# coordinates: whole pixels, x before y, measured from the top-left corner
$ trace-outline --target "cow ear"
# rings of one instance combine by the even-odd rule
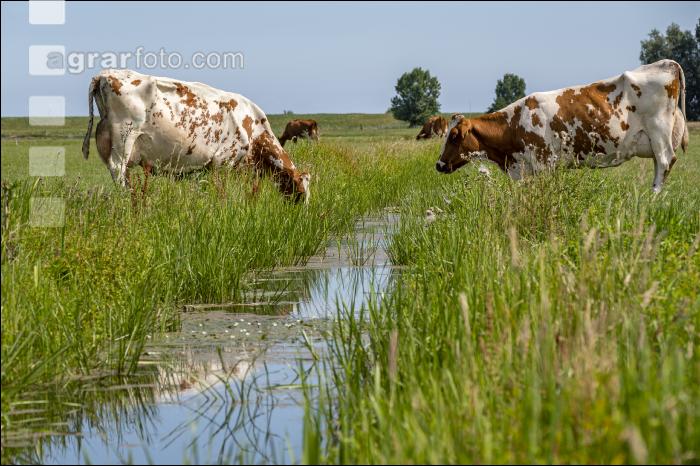
[[[455,126],[449,133],[449,141],[454,143],[458,143],[461,137],[459,128]]]

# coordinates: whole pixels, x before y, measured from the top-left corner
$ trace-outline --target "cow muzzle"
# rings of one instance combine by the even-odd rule
[[[436,170],[441,173],[451,173],[450,166],[444,162],[440,161],[438,161],[435,166]]]

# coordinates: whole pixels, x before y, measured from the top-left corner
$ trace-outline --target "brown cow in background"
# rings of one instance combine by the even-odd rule
[[[428,139],[434,136],[443,137],[447,132],[448,126],[448,122],[443,116],[436,115],[429,118],[425,123],[422,128],[420,132],[416,137],[416,140],[424,139]]]
[[[298,138],[309,138],[315,141],[319,139],[318,123],[314,120],[307,120],[295,119],[288,122],[282,135],[279,140],[282,146],[290,139],[296,143]]]

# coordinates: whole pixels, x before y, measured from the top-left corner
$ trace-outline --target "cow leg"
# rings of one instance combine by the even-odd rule
[[[672,165],[675,161],[675,156],[669,134],[669,137],[650,137],[651,142],[654,153],[655,177],[654,175],[653,190],[655,193],[659,193],[662,189],[663,184],[669,173]],[[656,132],[656,134],[662,134],[664,133]]]
[[[655,174],[652,188],[654,193],[660,193],[667,173],[669,169],[670,164],[663,159],[655,157],[654,160]]]
[[[135,188],[135,184],[132,180],[132,172],[129,170],[127,170],[124,175],[125,181],[125,186],[128,187],[131,200],[132,209],[136,209],[138,206],[138,201]],[[136,180],[138,180],[138,176],[136,176]]]
[[[114,181],[120,186],[124,188],[129,188],[131,184],[130,170],[128,166],[128,158],[121,152],[122,158],[117,156],[120,152],[119,150],[113,150],[113,156],[109,159],[109,166],[111,172],[112,172]]]
[[[674,153],[673,159],[672,157],[669,168],[666,174],[666,177],[670,172],[670,171],[673,167],[677,160],[677,158]]]
[[[148,185],[148,181],[152,171],[153,165],[149,163],[145,163],[144,165],[143,163],[144,179],[144,183],[142,189],[142,193],[144,197],[145,197],[147,190]]]
[[[130,188],[130,177],[128,173],[131,165],[138,162],[133,157],[135,152],[137,140],[140,135],[140,133],[135,134],[131,131],[124,140],[123,149],[121,152],[122,158],[118,163],[118,172],[117,181],[122,187]],[[113,162],[116,166],[117,163]]]

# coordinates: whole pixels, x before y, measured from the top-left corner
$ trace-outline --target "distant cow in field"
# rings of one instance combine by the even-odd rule
[[[496,112],[470,119],[460,115],[453,116],[436,169],[443,173],[451,173],[473,159],[484,158],[494,162],[515,179],[556,165],[602,167],[617,166],[634,157],[654,158],[655,168],[653,191],[659,192],[676,159],[675,150],[680,146],[686,151],[689,139],[685,116],[685,76],[679,64],[671,60],[662,60],[613,77],[587,85],[531,94]]]
[[[417,136],[416,135],[416,140],[433,138],[435,136],[440,137],[444,136],[447,132],[448,126],[448,122],[443,116],[436,115],[429,118],[424,124],[421,130]]]
[[[318,123],[314,120],[310,120],[295,119],[288,122],[282,135],[279,139],[282,146],[290,139],[296,143],[298,138],[309,138],[315,141],[319,139]]]
[[[95,136],[99,155],[108,167],[115,182],[123,186],[129,186],[129,168],[141,164],[147,177],[153,168],[167,173],[180,174],[203,168],[213,168],[225,165],[236,167],[247,165],[267,173],[272,174],[281,192],[298,200],[304,199],[308,203],[310,175],[297,169],[274,135],[264,112],[250,100],[241,95],[216,89],[201,83],[178,81],[173,79],[143,75],[130,70],[104,70],[92,79],[89,89],[89,125],[83,144],[83,155],[87,160],[93,123],[93,100],[97,105],[101,119],[97,126]]]

